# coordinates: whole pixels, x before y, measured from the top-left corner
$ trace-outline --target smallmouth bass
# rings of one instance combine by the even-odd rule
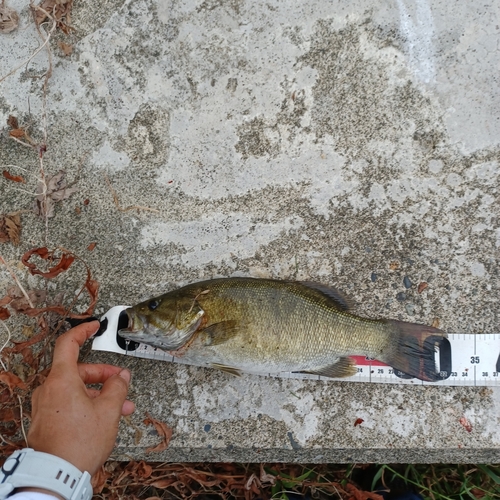
[[[349,312],[349,302],[335,289],[314,282],[298,282],[237,277],[217,279],[194,283],[141,303],[124,311],[128,317],[128,327],[119,331],[119,335],[127,339],[157,347],[194,365],[216,368],[231,373],[278,374],[282,372],[300,372],[332,377],[346,377],[356,374],[355,362],[348,356],[365,356],[373,358],[409,375],[427,381],[439,380],[435,363],[435,344],[425,340],[446,337],[445,333],[433,327],[393,320],[363,318]]]

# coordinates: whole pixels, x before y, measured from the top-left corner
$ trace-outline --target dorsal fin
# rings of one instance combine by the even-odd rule
[[[310,288],[318,291],[330,299],[333,300],[340,310],[345,311],[349,311],[353,306],[352,300],[347,297],[341,292],[338,290],[316,282],[310,281],[302,281],[301,284]]]

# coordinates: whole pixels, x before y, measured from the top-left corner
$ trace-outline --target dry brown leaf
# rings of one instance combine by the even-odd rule
[[[11,301],[10,305],[14,311],[19,312],[25,312],[32,308],[27,298],[23,295],[19,296],[21,297],[16,297]],[[45,302],[47,296],[47,292],[43,290],[38,290],[29,290],[27,293],[31,303],[35,306]]]
[[[67,35],[72,28],[71,26],[71,12],[73,1],[71,0],[43,0],[38,6],[34,4],[33,8],[35,12],[35,22],[39,25],[48,19],[47,13],[55,19],[59,28]]]
[[[426,282],[420,282],[418,286],[417,291],[419,294],[423,292],[428,286],[428,283]]]
[[[6,296],[1,299],[0,300],[0,306],[4,306],[9,304],[12,300],[12,297],[8,296]]]
[[[68,56],[72,54],[73,50],[73,46],[69,44],[59,41],[58,44],[59,48],[61,49],[65,56]]]
[[[96,242],[92,242],[92,244],[91,242],[87,248],[88,251],[93,251],[95,248],[97,244]]]
[[[351,483],[347,483],[345,486],[346,491],[352,495],[353,500],[383,500],[383,497],[379,494],[364,491],[360,490]]]
[[[18,121],[16,117],[10,114],[7,120],[7,125],[13,129],[15,129],[19,128]]]
[[[136,472],[139,477],[145,479],[150,477],[152,473],[153,470],[151,466],[143,461],[142,462],[141,460],[135,469]]]
[[[19,245],[20,241],[21,219],[19,214],[8,214],[0,217],[0,243],[11,242],[15,245]]]
[[[20,412],[18,407],[14,407],[16,408],[4,408],[0,410],[0,421],[3,422],[15,421],[19,419],[20,417]]]
[[[52,176],[46,175],[45,182],[39,181],[36,192],[36,196],[34,210],[36,214],[42,217],[51,218],[54,214],[54,203],[68,198],[79,189],[68,186],[66,178],[66,173],[61,171]]]
[[[153,487],[160,489],[164,489],[172,485],[172,483],[176,481],[176,479],[172,477],[173,478],[168,478],[160,479],[155,481],[150,484]]]
[[[148,448],[146,451],[146,453],[160,452],[166,449],[172,437],[173,430],[164,423],[153,418],[150,414],[146,412],[147,417],[143,422],[147,425],[153,425],[158,433],[159,436],[162,437],[162,440],[157,446]]]
[[[3,2],[0,6],[0,33],[4,34],[9,33],[13,31],[18,27],[19,23],[19,17],[17,13],[14,9],[7,7]]]
[[[14,175],[10,174],[7,170],[3,170],[3,172],[2,173],[5,178],[12,181],[20,183],[24,183],[26,182],[24,178],[22,176]]]
[[[29,325],[23,325],[22,328],[22,333],[24,337],[30,338],[33,336],[34,332],[34,327]]]
[[[11,391],[15,388],[26,389],[26,384],[16,375],[10,372],[4,372],[0,373],[0,382],[2,382],[8,386]]]
[[[431,326],[434,328],[439,328],[440,322],[439,318],[434,318],[434,320],[432,322]]]
[[[5,320],[9,318],[10,317],[10,313],[7,308],[1,307],[0,307],[0,320]]]
[[[49,252],[46,247],[39,247],[26,252],[22,257],[21,261],[29,270],[32,275],[40,275],[46,278],[53,278],[68,269],[75,260],[75,256],[69,253],[62,252],[56,264],[44,272],[39,270],[36,265],[30,262],[29,261],[32,255],[38,255],[41,259],[46,260],[55,261],[54,252]]]
[[[17,128],[19,129],[14,129],[10,131],[9,130],[9,135],[12,137],[18,138],[19,139],[25,136],[26,134],[25,130],[22,128]]]

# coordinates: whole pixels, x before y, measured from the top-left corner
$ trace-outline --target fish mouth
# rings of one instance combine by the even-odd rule
[[[168,340],[168,335],[173,332],[169,330],[175,331],[175,328],[172,324],[172,328],[167,331],[163,331],[150,323],[147,318],[130,308],[125,310],[120,313],[118,328],[118,335],[123,338],[130,341],[151,345],[166,350],[178,348],[177,344],[171,344]]]
[[[126,309],[120,313],[118,323],[118,334],[125,338],[138,336],[146,330],[147,331],[148,323],[146,318],[136,313],[131,309]],[[133,340],[132,338],[129,340]]]

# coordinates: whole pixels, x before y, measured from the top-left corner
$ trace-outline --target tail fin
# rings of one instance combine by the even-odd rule
[[[449,344],[446,338],[446,334],[440,330],[435,328],[423,325],[392,320],[387,321],[397,333],[396,340],[397,346],[393,351],[384,361],[394,368],[410,376],[426,381],[437,381],[447,377],[449,375],[437,371],[435,357],[436,349],[444,344]]]

